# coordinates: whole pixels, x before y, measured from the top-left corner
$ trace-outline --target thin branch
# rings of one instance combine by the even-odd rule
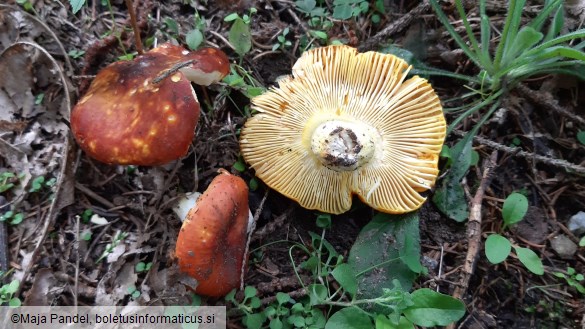
[[[569,118],[570,119],[577,122],[582,125],[585,125],[585,119],[578,115],[564,108],[559,105],[544,93],[530,89],[530,88],[523,84],[518,84],[515,89],[517,90],[526,98],[531,102],[540,106],[549,111],[552,111]]]
[[[585,175],[585,166],[575,164],[565,160],[538,155],[531,152],[524,151],[518,147],[509,147],[479,136],[474,137],[474,141],[482,145],[484,145],[496,150],[501,151],[516,156],[522,157],[528,160],[532,160],[550,165],[556,167],[564,169],[568,172],[571,172],[580,175]],[[459,130],[453,130],[454,134],[462,137],[467,133]]]
[[[177,64],[176,64],[153,79],[152,82],[154,84],[160,83],[163,80],[169,76],[173,74],[182,68],[190,65],[196,62],[195,60],[189,60],[187,61],[181,62]]]
[[[140,35],[140,30],[137,23],[135,10],[133,5],[133,1],[131,0],[126,0],[126,5],[130,16],[131,22],[132,27],[134,32],[135,44],[137,52],[140,55],[144,53]]]
[[[493,171],[496,166],[497,156],[497,151],[493,151],[490,157],[484,161],[484,169],[480,184],[471,202],[469,220],[467,226],[467,232],[468,248],[466,258],[459,278],[459,282],[455,288],[453,295],[454,298],[461,299],[467,290],[469,285],[469,281],[474,271],[476,261],[481,245],[481,228],[482,216],[481,212],[484,195],[486,189],[490,183]]]

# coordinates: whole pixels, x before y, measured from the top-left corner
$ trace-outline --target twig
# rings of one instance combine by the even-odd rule
[[[243,290],[244,286],[245,267],[247,266],[247,253],[248,255],[252,234],[255,232],[256,224],[263,209],[264,204],[268,196],[269,189],[267,189],[264,196],[255,212],[253,222],[251,227],[248,233],[246,245],[243,255],[244,259],[242,263],[240,283],[240,290]]]
[[[367,40],[360,46],[357,48],[361,51],[365,51],[372,50],[381,43],[386,40],[393,35],[400,32],[409,27],[411,22],[416,19],[420,19],[420,16],[429,12],[431,8],[430,4],[428,0],[423,0],[419,5],[401,17],[392,24],[380,31],[375,35]]]
[[[474,137],[474,141],[478,143],[489,147],[495,150],[502,151],[517,156],[525,158],[529,160],[533,160],[564,169],[569,172],[573,172],[579,175],[585,175],[585,167],[580,165],[574,164],[565,160],[553,158],[535,154],[532,152],[523,151],[520,147],[509,147],[479,136]],[[467,133],[459,130],[454,130],[453,133],[459,136],[463,136]]]
[[[0,273],[6,273],[9,267],[8,252],[8,237],[6,229],[6,221],[0,221]],[[9,210],[9,206],[6,200],[3,196],[0,196],[0,215],[2,215]],[[0,275],[0,285],[2,285],[3,278]]]
[[[181,62],[172,66],[171,68],[165,71],[153,79],[151,83],[156,84],[160,82],[164,79],[173,74],[182,68],[190,65],[196,62],[195,60],[186,60],[188,61]]]
[[[523,84],[519,84],[515,87],[523,96],[533,103],[538,105],[549,111],[553,111],[569,118],[572,120],[577,122],[582,125],[585,125],[585,119],[576,114],[572,113],[568,110],[562,107],[557,104],[543,93],[538,91],[533,90]]]
[[[131,0],[126,0],[126,5],[130,16],[131,22],[132,27],[134,32],[135,44],[137,52],[140,55],[144,53],[140,35],[140,30],[137,23],[135,10],[133,5],[133,1]]]
[[[497,151],[493,151],[489,159],[484,160],[484,169],[480,184],[475,195],[471,201],[471,206],[468,224],[467,227],[468,249],[465,261],[461,272],[460,273],[459,282],[453,293],[453,297],[460,299],[465,293],[469,285],[469,281],[474,271],[475,264],[481,243],[481,228],[482,216],[481,212],[484,193],[491,179],[491,173],[496,166],[497,156]]]

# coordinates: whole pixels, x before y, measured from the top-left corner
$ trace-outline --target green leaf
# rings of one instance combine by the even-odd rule
[[[4,292],[11,295],[17,292],[17,291],[19,287],[19,281],[17,280],[12,280],[11,283],[3,287],[7,287],[6,288]]]
[[[82,7],[85,3],[85,0],[70,0],[71,9],[73,14],[76,14]]]
[[[502,214],[505,225],[511,225],[521,221],[524,217],[528,209],[528,202],[527,198],[523,195],[519,193],[514,192],[508,196],[504,202],[502,209]]]
[[[327,287],[321,284],[312,284],[307,287],[310,298],[310,304],[313,305],[317,305],[321,304],[327,299],[328,293]]]
[[[583,236],[579,242],[579,246],[581,247],[585,247],[585,235],[584,238]]]
[[[20,307],[21,305],[21,300],[18,298],[12,298],[11,300],[10,298],[9,305],[11,307]]]
[[[332,271],[332,275],[345,291],[349,293],[352,297],[356,294],[357,290],[357,280],[352,268],[349,264],[344,263],[339,265]]]
[[[416,325],[426,327],[441,326],[445,326],[458,320],[466,313],[465,305],[459,300],[447,295],[444,295],[427,288],[423,288],[415,291],[411,294],[414,304],[403,311],[406,318]]]
[[[543,39],[544,35],[531,27],[525,26],[519,31],[514,40],[511,44],[511,48],[505,50],[504,57],[501,62],[507,63],[511,62],[522,52],[526,50],[531,48]]]
[[[204,37],[201,31],[197,29],[192,29],[192,30],[188,32],[185,38],[186,38],[186,43],[189,48],[189,49],[194,50],[198,48],[200,46],[204,39]]]
[[[485,253],[487,258],[492,264],[496,264],[500,263],[506,259],[509,255],[511,251],[511,244],[509,240],[502,236],[498,234],[492,234],[486,239],[485,246]]]
[[[395,279],[401,284],[404,290],[409,290],[416,275],[401,259],[401,255],[420,254],[419,218],[416,212],[403,215],[392,215],[379,213],[362,229],[350,251],[347,263],[353,268],[358,280],[358,290],[357,295],[361,298],[376,298],[382,295],[387,288],[395,285],[391,282]],[[403,249],[408,247],[413,250],[407,252]],[[407,243],[407,235],[411,241]]]
[[[244,22],[244,20],[238,17],[234,21],[232,26],[229,32],[229,39],[230,43],[234,46],[235,50],[238,55],[243,56],[251,50],[252,44],[252,39],[249,25]]]
[[[468,205],[463,187],[459,183],[452,185],[445,181],[443,181],[435,192],[432,200],[440,211],[452,219],[458,222],[463,222],[468,218],[469,214]]]
[[[542,262],[536,253],[531,250],[532,249],[519,247],[514,247],[516,253],[521,263],[530,271],[535,274],[540,275],[544,275],[544,268]]]
[[[322,31],[314,30],[309,30],[309,34],[314,37],[323,40],[327,40],[328,37],[326,33]]]
[[[228,15],[224,18],[224,22],[228,22],[233,21],[239,18],[239,15],[236,13],[232,13]]]
[[[579,130],[576,137],[577,137],[577,139],[581,144],[585,145],[585,131],[581,130]]]
[[[325,325],[325,329],[371,329],[373,326],[372,322],[369,316],[363,311],[356,307],[346,307],[333,314],[329,319]]]
[[[276,295],[276,299],[279,305],[285,304],[291,300],[291,297],[287,294],[282,292],[278,292]]]
[[[316,0],[298,0],[294,2],[298,10],[306,14],[310,14],[312,12],[316,5]]]
[[[420,262],[420,252],[417,252],[417,250],[420,250],[420,241],[416,240],[411,236],[407,235],[404,242],[406,247],[400,249],[399,252],[401,260],[407,265],[410,270],[416,273],[420,273],[423,272],[424,268]]]
[[[245,315],[242,319],[242,323],[244,324],[246,328],[251,329],[260,329],[265,320],[265,315],[262,313],[252,313],[254,314],[249,314]]]
[[[244,162],[240,157],[233,165],[233,168],[237,170],[239,172],[244,172],[246,170],[246,166]]]
[[[352,17],[352,11],[353,13],[352,7],[348,4],[341,4],[335,6],[333,12],[333,18],[341,20],[346,20]]]
[[[257,292],[256,288],[255,288],[251,286],[246,286],[244,290],[244,295],[246,299],[252,298],[252,297],[256,296]]]

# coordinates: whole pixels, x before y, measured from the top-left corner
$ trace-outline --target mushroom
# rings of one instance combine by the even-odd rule
[[[406,62],[396,56],[374,52],[358,53],[356,49],[340,44],[306,51],[293,66],[292,75],[279,80],[280,86],[252,99],[252,109],[259,112],[247,121],[241,131],[240,143],[242,155],[255,171],[257,176],[273,189],[296,201],[305,208],[336,214],[350,210],[353,194],[372,207],[386,213],[405,213],[419,208],[426,199],[421,193],[433,187],[438,172],[437,163],[446,132],[446,124],[439,99],[428,81],[417,76],[406,79],[410,68]]]
[[[208,48],[190,52],[179,46],[166,43],[130,61],[122,61],[111,64],[98,73],[85,95],[74,108],[71,115],[71,128],[80,147],[90,156],[100,161],[111,164],[161,165],[184,156],[193,139],[199,114],[199,103],[190,81],[204,85],[220,81],[229,71],[229,62],[227,56],[218,49]]]
[[[242,179],[229,173],[225,169],[220,169],[220,174],[215,177],[205,192],[198,198],[195,206],[188,211],[178,236],[175,253],[177,258],[180,271],[197,280],[196,293],[202,295],[214,297],[220,297],[225,295],[233,289],[240,286],[246,256],[247,236],[249,221],[251,217],[248,204],[248,190],[246,182]]]

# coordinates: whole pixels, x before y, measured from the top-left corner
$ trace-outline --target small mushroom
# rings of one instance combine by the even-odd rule
[[[210,48],[190,52],[179,46],[166,43],[132,60],[116,62],[101,70],[94,79],[87,92],[73,109],[71,116],[71,128],[80,147],[91,157],[108,164],[161,165],[184,156],[193,139],[196,125],[199,117],[199,103],[190,81],[204,85],[220,81],[229,71],[229,62],[227,57],[221,50]]]
[[[426,199],[420,193],[433,187],[438,172],[437,163],[446,132],[446,124],[439,99],[428,81],[417,76],[406,79],[410,68],[406,62],[396,56],[374,52],[358,53],[356,49],[346,46],[329,46],[304,52],[292,68],[292,75],[279,80],[279,86],[252,100],[253,107],[258,113],[247,121],[241,131],[240,145],[242,155],[255,171],[257,176],[273,189],[298,202],[305,208],[336,214],[350,210],[353,193],[376,210],[389,213],[405,213],[419,208]]]
[[[205,192],[198,198],[195,206],[188,211],[178,236],[175,253],[177,258],[180,271],[187,274],[197,280],[198,284],[195,289],[196,293],[207,296],[216,297],[224,296],[233,289],[240,286],[247,242],[247,230],[249,223],[248,188],[244,180],[221,169],[219,175],[215,177]]]

